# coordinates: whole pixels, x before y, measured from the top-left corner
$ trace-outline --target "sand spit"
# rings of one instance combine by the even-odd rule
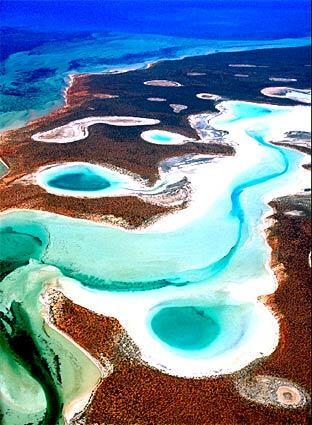
[[[67,124],[48,131],[36,133],[32,136],[32,140],[49,143],[70,143],[87,138],[89,134],[88,128],[93,125],[98,124],[103,124],[115,126],[143,126],[159,124],[160,120],[137,117],[121,116],[99,116],[95,117],[90,117],[73,121]]]
[[[150,80],[144,82],[144,85],[150,86],[165,87],[181,87],[184,86],[180,83],[175,81],[165,80]]]
[[[262,88],[261,93],[266,96],[271,97],[290,99],[295,101],[298,102],[309,104],[311,103],[311,89],[299,89],[288,87],[267,87],[263,89]]]
[[[45,321],[46,326],[52,329],[66,339],[78,349],[83,352],[86,357],[95,365],[99,372],[97,376],[94,377],[93,382],[84,382],[84,393],[80,394],[64,406],[63,413],[66,423],[70,424],[76,415],[83,413],[91,401],[93,394],[99,386],[102,380],[108,377],[113,371],[113,366],[107,361],[104,367],[102,358],[101,361],[95,357],[91,355],[89,351],[85,350],[78,342],[68,336],[68,334],[56,326],[57,321],[56,316],[60,313],[57,311],[57,307],[64,295],[55,288],[55,282],[52,278],[52,282],[47,281],[47,282],[40,296],[40,301],[42,305],[42,315]]]

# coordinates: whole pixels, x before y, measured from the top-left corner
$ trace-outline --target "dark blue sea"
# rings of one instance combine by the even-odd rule
[[[152,33],[165,35],[214,39],[271,39],[291,37],[303,37],[309,35],[309,1],[305,0],[159,0],[47,0],[26,1],[2,0],[1,4],[2,12],[2,24],[8,26],[22,26],[32,29],[43,31],[105,31],[139,33]]]
[[[75,72],[100,71],[138,66],[155,60],[226,50],[239,50],[263,47],[307,44],[310,31],[310,8],[308,0],[120,0],[1,0],[0,4],[1,12],[1,61],[0,128],[16,127],[60,105],[62,101],[61,94],[69,74]]]

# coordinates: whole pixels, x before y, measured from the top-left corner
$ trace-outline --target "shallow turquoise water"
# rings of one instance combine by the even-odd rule
[[[253,308],[252,304],[231,305],[227,304],[205,305],[175,305],[173,302],[172,305],[158,308],[151,312],[148,324],[150,331],[159,341],[170,349],[185,357],[209,359],[233,348],[240,340],[243,336],[250,320],[252,320],[252,312]]]
[[[210,309],[201,309],[191,306],[186,306],[184,307],[166,307],[162,309],[154,315],[151,321],[151,326],[153,330],[158,337],[169,345],[181,350],[196,350],[206,348],[217,336],[220,331],[220,325],[212,318]]]
[[[234,102],[232,105],[231,110],[233,114],[232,118],[227,118],[222,121],[222,117],[219,122],[229,124],[237,122],[240,120],[255,118],[264,118],[270,115],[278,115],[284,112],[281,108],[281,110],[272,109],[269,105],[248,103],[240,102]]]
[[[31,223],[23,221],[15,221],[13,218],[8,226],[1,222],[0,235],[0,243],[1,247],[0,254],[0,260],[7,261],[19,261],[23,262],[27,261],[31,258],[40,260],[47,247],[49,237],[43,226],[35,222]]]

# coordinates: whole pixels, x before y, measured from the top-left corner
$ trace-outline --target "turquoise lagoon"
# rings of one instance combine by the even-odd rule
[[[264,306],[256,300],[257,296],[272,290],[272,282],[265,267],[268,257],[267,247],[259,229],[263,214],[270,210],[263,198],[270,192],[292,184],[304,154],[269,144],[270,127],[278,117],[290,112],[291,108],[250,105],[249,115],[247,103],[231,102],[231,113],[227,120],[222,115],[215,123],[219,129],[229,130],[239,122],[244,149],[253,146],[258,154],[249,167],[242,167],[226,188],[221,188],[215,201],[204,208],[201,215],[181,226],[159,232],[153,228],[142,231],[129,231],[85,220],[74,219],[49,213],[30,210],[17,210],[3,214],[1,218],[1,233],[5,239],[5,248],[0,251],[0,261],[16,265],[22,256],[24,264],[33,257],[41,262],[34,267],[54,266],[66,275],[78,280],[63,281],[63,290],[78,291],[74,301],[100,312],[117,317],[145,354],[152,365],[166,371],[170,368],[165,365],[167,353],[171,353],[171,366],[177,364],[179,369],[170,369],[183,376],[185,361],[191,362],[187,370],[200,376],[195,363],[199,361],[202,368],[219,358],[217,373],[222,371],[223,363],[244,357],[241,368],[264,352],[270,354],[274,348],[274,343],[264,350],[260,345],[272,340],[268,324],[275,320]],[[8,275],[1,284],[19,286],[18,302],[27,308],[29,285],[34,288],[33,303],[39,295],[43,284],[41,273],[32,273],[33,265],[19,272],[26,274],[22,285],[15,272]],[[10,291],[8,286],[7,294],[11,294],[10,303],[2,298],[2,311],[6,317],[5,306],[12,305],[15,292]],[[243,296],[233,299],[229,288],[243,288]],[[50,382],[58,399],[62,399],[52,372]],[[249,342],[253,335],[259,347],[254,351]],[[37,387],[38,407],[42,408],[42,394]],[[260,282],[262,286],[253,292],[252,286]],[[210,185],[217,186],[219,181],[212,181]],[[35,309],[24,314],[37,314]],[[245,356],[251,349],[252,357]],[[43,350],[43,358],[49,355]],[[15,374],[21,373],[14,367]],[[137,311],[141,311],[140,315],[135,317]],[[15,314],[11,307],[10,314]],[[261,316],[263,310],[266,316]]]
[[[130,180],[128,176],[102,166],[89,163],[80,163],[68,163],[55,165],[40,171],[36,174],[37,183],[47,191],[55,194],[67,196],[77,196],[86,197],[103,196],[111,194],[115,194],[119,190],[126,189]]]
[[[170,349],[174,349],[182,355],[191,358],[201,358],[208,359],[221,354],[227,350],[232,348],[241,338],[247,328],[248,320],[251,320],[251,315],[253,307],[251,304],[233,305],[213,305],[209,306],[197,305],[178,305],[174,305],[158,308],[152,312],[149,324],[151,332],[164,344]]]
[[[183,307],[167,307],[163,308],[152,317],[151,324],[152,330],[165,342],[170,346],[183,350],[197,350],[202,349],[208,345],[217,337],[220,332],[220,327],[217,321],[211,317],[211,312],[206,309],[199,309],[194,306],[187,306]]]

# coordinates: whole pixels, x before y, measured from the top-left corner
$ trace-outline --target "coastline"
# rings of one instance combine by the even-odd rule
[[[60,97],[57,101],[54,98],[52,107],[48,108],[43,107],[44,115],[36,110],[32,110],[32,115],[36,117],[35,120],[39,119],[48,114],[50,114],[57,109],[67,106],[66,98],[68,87],[71,83],[72,78],[74,79],[76,75],[102,75],[104,74],[128,72],[135,70],[146,69],[164,61],[174,61],[196,56],[201,55],[212,55],[223,51],[226,52],[252,51],[260,49],[283,48],[289,48],[309,45],[309,37],[303,37],[301,38],[284,38],[273,40],[255,40],[251,42],[236,40],[225,40],[218,42],[218,46],[214,48],[214,40],[205,40],[208,46],[194,47],[179,47],[179,56],[163,58],[158,58],[151,62],[148,60],[134,64],[126,64],[101,71],[92,71],[88,72],[82,71],[68,72],[63,78],[64,84],[59,89],[60,93]],[[6,127],[0,129],[0,134],[4,132],[16,129],[30,124],[33,120],[30,115],[25,121],[25,118],[20,118],[15,125],[11,123]],[[182,50],[186,50],[185,54]]]

